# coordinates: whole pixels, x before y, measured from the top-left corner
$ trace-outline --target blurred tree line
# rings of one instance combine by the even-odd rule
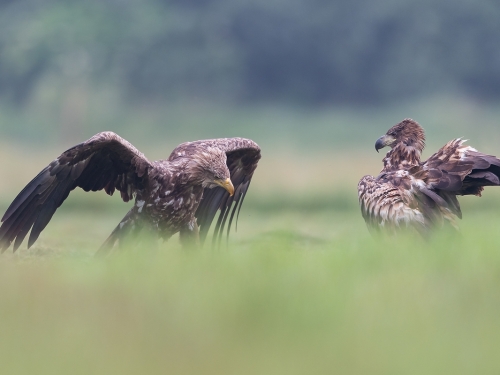
[[[125,99],[132,100],[155,98],[178,99],[195,98],[236,102],[249,101],[273,101],[316,104],[333,103],[364,103],[385,102],[443,92],[451,92],[492,100],[500,98],[500,3],[493,0],[142,0],[0,0],[0,96],[23,106],[39,82],[75,81],[111,85],[121,91]]]

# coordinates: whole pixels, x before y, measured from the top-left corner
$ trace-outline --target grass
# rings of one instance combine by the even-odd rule
[[[242,116],[240,110],[228,114],[178,111],[165,118],[134,117],[129,122],[143,125],[124,135],[153,159],[166,156],[177,141],[215,135],[240,135],[255,138],[263,147],[263,156],[241,213],[238,233],[232,233],[227,248],[183,251],[175,237],[154,253],[147,248],[100,261],[91,257],[128,209],[118,198],[75,191],[59,210],[33,248],[4,253],[0,258],[0,364],[2,374],[287,374],[487,374],[500,372],[497,349],[500,345],[500,278],[499,225],[500,189],[487,189],[484,198],[461,198],[464,215],[460,233],[439,232],[428,242],[404,236],[389,241],[370,238],[357,207],[356,184],[362,175],[378,173],[382,156],[373,151],[373,141],[389,126],[404,117],[422,118],[423,125],[445,118],[444,125],[428,126],[430,145],[427,155],[454,136],[477,137],[471,144],[484,151],[498,154],[495,143],[497,109],[486,112],[480,122],[467,121],[482,113],[478,106],[449,104],[454,111],[428,112],[429,106],[416,106],[417,117],[403,108],[377,113],[364,110],[361,114],[263,111]],[[42,137],[38,146],[4,142],[0,148],[0,209],[2,213],[19,190],[63,149],[82,139],[69,140],[47,152]],[[139,133],[155,134],[161,121],[179,129],[159,147],[161,136],[150,145]],[[8,133],[22,139],[30,127],[26,123]],[[5,113],[0,119],[0,132],[13,123]],[[90,135],[102,129],[100,121],[93,119]]]
[[[102,261],[91,256],[114,223],[114,214],[103,214],[97,219],[89,213],[77,215],[66,210],[56,216],[42,239],[32,250],[20,249],[17,254],[5,253],[0,259],[0,361],[3,373],[72,374],[200,373],[205,374],[302,374],[306,373],[379,374],[498,373],[497,349],[499,345],[500,269],[498,218],[490,211],[472,211],[463,225],[462,236],[440,232],[428,243],[405,237],[379,242],[369,236],[357,212],[318,212],[283,211],[262,218],[250,209],[242,219],[239,232],[232,236],[228,246],[219,250],[183,251],[175,238],[161,247],[158,253],[126,254]]]

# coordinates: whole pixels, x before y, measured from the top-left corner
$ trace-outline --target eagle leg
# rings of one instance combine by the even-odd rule
[[[188,222],[188,224],[182,227],[179,233],[180,237],[180,241],[183,248],[192,248],[199,247],[200,243],[199,236],[199,228],[197,224],[196,218],[194,218]]]
[[[101,257],[109,254],[113,249],[117,241],[120,249],[122,249],[124,243],[131,244],[132,242],[130,237],[136,237],[142,228],[142,224],[138,217],[135,207],[130,210],[112,232],[96,253],[95,256]],[[125,237],[127,237],[125,242]]]

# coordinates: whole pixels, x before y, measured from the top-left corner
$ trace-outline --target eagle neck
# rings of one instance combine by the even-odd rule
[[[421,152],[422,150],[413,146],[409,146],[401,142],[397,144],[388,152],[383,160],[384,166],[384,170],[396,170],[409,168],[420,164]]]

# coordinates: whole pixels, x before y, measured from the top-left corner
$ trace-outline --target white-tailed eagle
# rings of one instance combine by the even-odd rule
[[[455,219],[462,217],[460,206],[457,199],[457,195],[473,195],[480,196],[484,186],[500,186],[500,159],[494,156],[484,154],[469,146],[464,145],[464,139],[453,139],[425,161],[420,161],[421,153],[425,145],[424,131],[418,123],[410,119],[406,119],[391,128],[376,141],[375,147],[377,151],[387,146],[392,147],[383,160],[384,166],[378,177],[364,176],[358,184],[358,195],[362,214],[369,229],[377,231],[395,232],[402,228],[412,228],[425,236],[432,227],[440,226],[447,222],[456,227]]]
[[[203,243],[216,213],[220,210],[213,239],[220,238],[229,216],[228,234],[236,211],[240,209],[261,155],[259,146],[251,140],[240,138],[215,139],[183,143],[175,148],[168,159],[151,162],[131,144],[112,132],[101,132],[86,141],[65,151],[38,174],[16,197],[3,216],[0,231],[0,249],[4,252],[14,241],[13,250],[17,249],[31,228],[28,247],[32,246],[55,212],[73,189],[79,187],[86,191],[104,190],[111,196],[115,190],[119,191],[124,202],[135,198],[135,204],[103,244],[100,250],[104,255],[117,243],[122,245],[123,239],[146,228],[165,240],[179,231],[182,245]]]

